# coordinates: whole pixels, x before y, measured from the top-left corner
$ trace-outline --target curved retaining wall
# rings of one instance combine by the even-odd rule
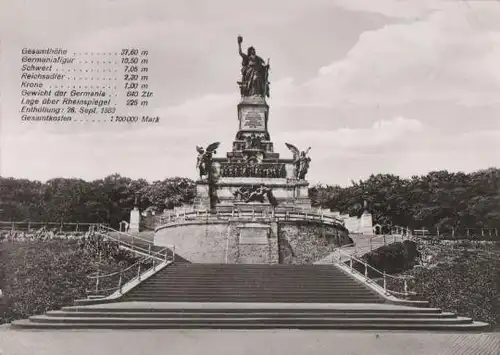
[[[284,221],[240,219],[236,218],[232,220],[205,220],[178,222],[157,227],[154,239],[154,245],[167,246],[175,245],[175,252],[190,262],[201,263],[276,263],[311,264],[329,254],[337,245],[349,243],[348,232],[342,225],[334,225],[308,221]]]
[[[350,239],[348,235],[348,231],[334,226],[317,223],[285,222],[281,222],[279,229],[279,241],[280,263],[293,264],[312,264],[317,261],[322,259],[333,252],[336,247],[350,243]]]

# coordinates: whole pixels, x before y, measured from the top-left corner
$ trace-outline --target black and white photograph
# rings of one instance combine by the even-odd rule
[[[0,355],[132,354],[239,355],[253,354],[500,355],[500,0],[311,0],[307,1],[175,0],[0,0]]]

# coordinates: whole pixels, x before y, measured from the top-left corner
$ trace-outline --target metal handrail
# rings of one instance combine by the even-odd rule
[[[141,275],[153,269],[153,270],[158,266],[156,257],[151,256],[146,256],[132,265],[122,270],[121,270],[103,275],[100,275],[98,271],[95,273],[86,277],[91,280],[95,280],[95,290],[91,291],[87,289],[87,294],[101,294],[110,291],[115,291],[120,290],[121,292],[122,286],[127,282],[124,282],[124,274],[132,269],[137,268],[137,273],[135,277],[141,279]],[[114,277],[119,275],[118,286],[104,289],[99,289],[99,285],[102,280],[107,279]],[[141,266],[144,262],[152,259],[152,267],[146,269],[141,271]],[[161,262],[165,262],[169,261],[167,255],[168,247],[161,249],[165,251],[164,258]],[[174,247],[171,261],[174,262],[175,260],[175,249]]]
[[[101,294],[110,291],[115,291],[121,288],[124,284],[123,279],[123,275],[124,273],[137,267],[138,269],[137,274],[140,275],[141,273],[141,266],[145,259],[143,259],[130,266],[123,270],[104,275],[89,275],[88,278],[95,281],[95,290],[87,290],[87,294]],[[105,279],[110,279],[111,277],[119,275],[118,284],[117,286],[104,289],[99,289],[100,282]],[[153,267],[155,267],[154,260],[153,258]],[[146,271],[150,269],[149,267]]]
[[[342,246],[338,248],[338,250],[339,254],[343,254],[351,259],[364,265],[381,274],[385,273],[384,272],[377,269],[361,259],[358,258],[341,250],[344,247],[350,246],[354,246],[355,244],[353,243],[351,244]],[[389,277],[395,279],[403,279],[405,278],[410,279],[414,279],[414,277],[410,275],[404,276],[396,276],[388,274],[386,275]]]
[[[339,259],[338,263],[343,264],[341,260],[341,253],[350,258],[349,259],[349,268],[352,273],[357,273],[362,276],[364,276],[367,281],[368,279],[368,268],[369,268],[383,276],[383,288],[386,293],[401,295],[405,296],[416,295],[416,292],[408,291],[408,280],[416,279],[412,275],[402,276],[396,276],[388,274],[384,271],[381,271],[370,265],[366,262],[349,254],[342,251],[342,247],[338,248]],[[389,278],[403,282],[404,292],[395,291],[387,288],[387,278]],[[365,269],[364,275],[358,271],[353,267],[353,260],[363,265]]]
[[[124,272],[126,272],[134,267],[138,264],[144,262],[144,260],[142,260],[140,261],[135,263],[125,269],[121,270],[111,273],[103,275],[99,274],[99,272],[97,271],[92,274],[88,275],[87,274],[87,278],[92,279],[102,279],[111,277],[115,276]]]
[[[149,249],[143,248],[139,246],[120,240],[101,232],[93,232],[96,234],[104,238],[109,239],[113,241],[118,243],[120,245],[125,246],[133,250],[135,249],[139,251],[144,252],[148,254],[158,254],[159,252],[152,251]],[[155,245],[152,243],[150,243],[150,245]]]
[[[150,241],[141,238],[137,238],[147,243],[148,247],[147,249],[133,244],[133,238],[132,240],[132,244],[110,235],[109,232],[117,232],[126,235],[131,238],[135,236],[123,232],[117,231],[107,226],[102,225],[98,225],[92,231],[93,234],[103,238],[115,242],[120,246],[128,248],[133,252],[140,252],[143,256],[138,261],[124,269],[114,272],[102,275],[98,271],[92,274],[87,276],[90,280],[95,280],[95,289],[92,291],[87,290],[87,294],[101,294],[111,290],[121,290],[124,283],[124,274],[137,267],[137,276],[140,280],[142,274],[141,271],[141,265],[147,261],[152,261],[153,266],[143,271],[143,273],[147,272],[152,269],[154,270],[158,261],[163,262],[167,262],[169,259],[169,249],[172,253],[172,262],[175,261],[175,245],[165,246],[161,249],[157,251],[151,249],[154,244]],[[118,285],[115,287],[104,289],[99,289],[99,285],[102,280],[110,279],[119,275]]]
[[[90,279],[101,278],[106,278],[110,277],[115,276],[122,273],[127,271],[133,268],[140,263],[143,263],[148,258],[143,258],[130,266],[122,270],[121,270],[111,273],[103,275],[100,275],[98,271],[94,272],[98,275],[93,275],[93,274],[86,276]]]
[[[146,239],[124,232],[116,230],[108,226],[107,226],[100,224],[98,225],[98,229],[103,229],[109,232],[118,233],[126,236],[132,239],[132,241],[137,240],[142,241],[149,244],[153,244],[152,242]]]
[[[396,242],[397,234],[383,234],[381,235],[370,235],[369,238],[370,252],[374,250],[373,247],[373,243],[379,239],[383,239],[383,244],[384,246],[390,244],[390,241],[388,244],[387,240],[392,238],[392,242]],[[359,248],[357,243],[352,243],[350,244],[341,246],[340,248],[350,247],[354,247],[355,249],[355,255],[358,255],[359,249]],[[402,235],[402,240],[409,240],[410,236],[406,235]]]
[[[149,255],[155,256],[160,259],[165,256],[159,251],[152,251],[151,248],[154,244],[153,242],[140,238],[148,244],[148,249],[138,246],[132,243],[129,243],[118,238],[116,238],[108,234],[97,231],[94,231],[94,233],[104,238],[109,239],[129,248],[134,252],[134,249]],[[106,227],[107,230],[117,232],[113,228]],[[167,253],[168,248],[164,248],[165,252]],[[133,237],[132,235],[125,234],[128,236]],[[171,247],[176,248],[172,244]],[[122,232],[118,233],[126,234]]]
[[[104,238],[110,239],[118,244],[131,249],[133,253],[134,249],[144,254],[147,256],[154,257],[158,259],[162,259],[166,258],[169,250],[172,250],[172,252],[175,256],[175,245],[170,245],[163,248],[158,251],[151,250],[151,246],[154,246],[153,242],[148,244],[149,248],[147,249],[126,242],[112,237],[106,234],[98,232],[93,232]]]

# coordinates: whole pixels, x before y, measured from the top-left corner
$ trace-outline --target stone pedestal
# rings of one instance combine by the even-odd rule
[[[215,196],[216,207],[228,208],[234,206],[239,206],[246,201],[245,194],[239,194],[240,190],[253,191],[261,187],[266,187],[272,191],[272,195],[280,208],[311,211],[311,205],[308,193],[308,182],[303,179],[296,179],[295,168],[295,163],[293,159],[281,159],[279,153],[275,153],[268,129],[269,107],[263,97],[243,97],[237,107],[239,126],[232,149],[224,158],[216,157],[212,159],[213,192]],[[196,208],[210,208],[209,184],[207,180],[199,180],[197,184],[197,196],[195,200]],[[271,202],[268,198],[266,202]]]
[[[130,216],[129,231],[131,233],[138,233],[140,228],[140,221],[141,217],[139,209],[137,207],[133,207],[135,208],[130,212]]]
[[[260,97],[244,97],[237,106],[238,110],[239,132],[258,132],[265,133],[268,131],[267,127],[269,108],[264,98]]]
[[[235,197],[234,194],[242,187],[258,187],[262,185],[272,190],[272,193],[278,203],[278,208],[295,209],[307,211],[311,210],[311,203],[308,194],[308,183],[304,181],[281,179],[259,179],[240,177],[242,178],[222,178],[217,180],[214,184],[214,189],[218,202],[216,207],[236,207],[243,208],[247,206],[246,210],[251,210],[253,206],[257,210],[268,209],[271,205],[267,199],[264,203],[257,202],[245,203],[245,201]],[[197,181],[197,191],[196,204],[198,208],[207,208],[210,206],[208,190],[208,182],[204,181]]]

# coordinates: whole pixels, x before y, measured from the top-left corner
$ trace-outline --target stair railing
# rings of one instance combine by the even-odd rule
[[[151,256],[161,260],[167,257],[168,252],[167,248],[157,251],[151,250],[154,246],[154,242],[123,232],[117,231],[107,226],[99,225],[96,230],[92,230],[94,234],[103,238],[116,242],[120,246],[124,247],[134,252],[144,256]],[[108,233],[117,233],[119,237],[114,237]],[[137,242],[141,242],[142,246],[137,244]]]
[[[370,248],[370,252],[379,247],[378,245],[375,249],[374,246],[374,241],[375,241],[381,238],[382,242],[380,246],[384,246],[387,245],[386,235],[371,235],[369,238]]]
[[[135,244],[136,241],[142,242],[146,244],[153,244],[153,242],[149,240],[140,237],[132,234],[116,230],[106,225],[101,224],[97,224],[97,231],[103,233],[114,233],[118,234],[118,238],[114,238],[120,241],[122,237],[126,238],[131,240],[132,244]]]
[[[384,234],[385,235],[370,235],[368,240],[369,244],[369,248],[370,249],[365,252],[370,252],[379,247],[382,246],[388,245],[388,244],[397,242],[398,240],[397,241],[398,236],[394,234],[395,235],[391,235],[392,238],[386,238],[388,237]],[[359,249],[359,244],[356,248],[355,255],[358,255]],[[402,235],[401,241],[408,240],[409,238],[404,239],[406,238]],[[378,245],[377,246],[375,242],[379,240],[383,241]]]
[[[144,274],[154,271],[162,264],[175,261],[175,248],[169,248],[167,247],[159,251],[158,255],[163,255],[163,259],[159,259],[152,255],[144,257],[132,265],[124,269],[114,272],[106,274],[102,274],[98,271],[92,274],[87,276],[92,287],[86,291],[89,298],[98,297],[105,297],[117,291],[121,294],[122,288],[125,284],[133,279],[140,281]]]
[[[388,274],[384,271],[381,271],[370,265],[365,261],[343,251],[341,246],[338,250],[338,259],[337,263],[343,267],[345,266],[342,256],[348,257],[348,270],[352,273],[364,277],[366,282],[370,281],[374,281],[380,286],[381,286],[386,294],[390,294],[398,296],[402,296],[406,298],[411,296],[415,296],[417,293],[409,290],[409,281],[415,278],[411,276],[396,276]],[[356,269],[355,264],[362,265],[363,273]],[[378,278],[373,277],[374,273],[382,276]],[[372,271],[371,274],[370,276],[370,270]],[[383,285],[380,285],[381,281]]]

